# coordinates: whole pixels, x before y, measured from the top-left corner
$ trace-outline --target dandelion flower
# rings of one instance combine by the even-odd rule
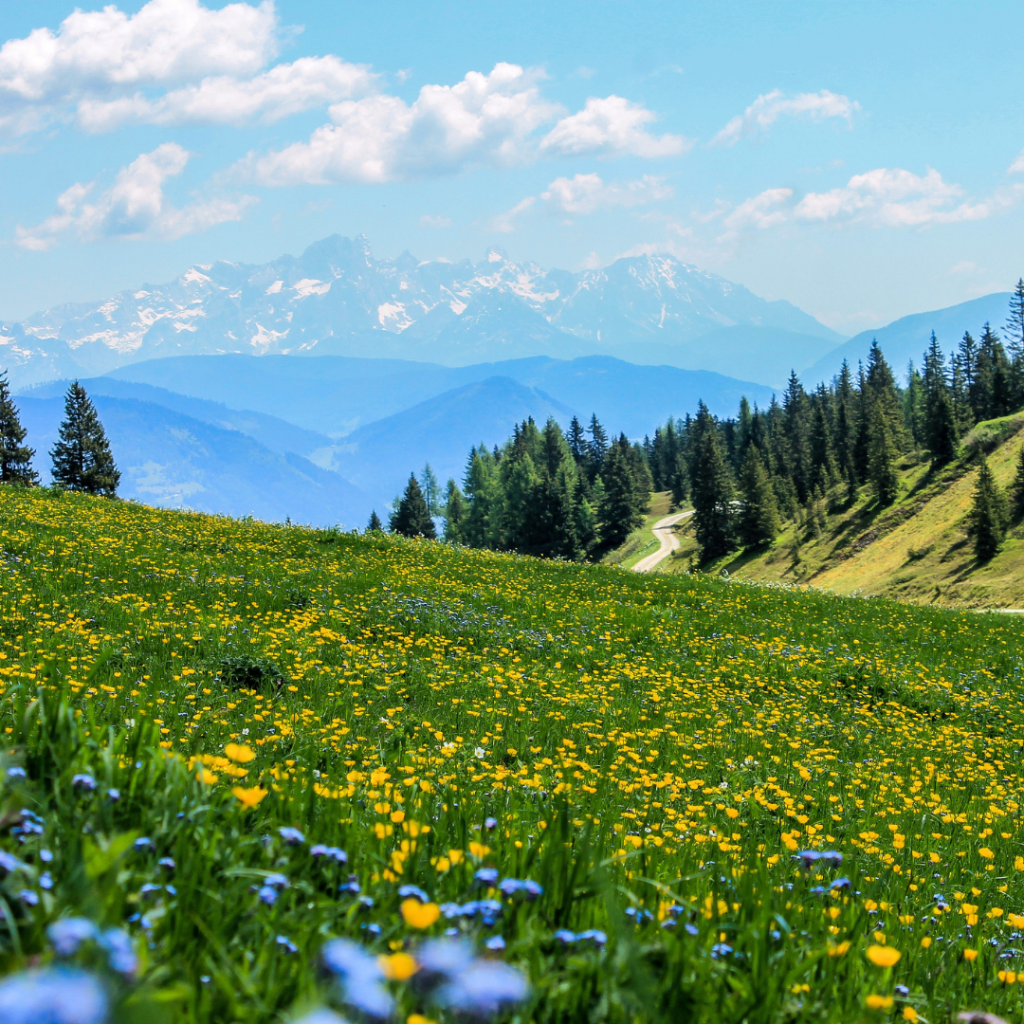
[[[247,808],[251,808],[256,806],[267,796],[269,791],[260,787],[245,788],[239,787],[233,787],[232,792],[235,797]]]
[[[248,763],[255,759],[255,753],[249,746],[232,743],[228,743],[224,749],[226,757],[233,761],[240,763]]]
[[[898,963],[901,958],[901,952],[889,946],[872,945],[868,947],[866,954],[871,963],[877,966],[885,968],[891,967]]]
[[[421,903],[418,899],[408,898],[403,901],[400,907],[403,918],[409,926],[418,929],[426,929],[433,925],[438,919],[440,915],[440,909],[436,903]]]

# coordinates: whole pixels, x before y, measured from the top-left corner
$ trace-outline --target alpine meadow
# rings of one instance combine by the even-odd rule
[[[48,0],[0,4],[0,981],[0,1024],[1024,1024],[1024,65],[1010,42],[1024,38],[1020,1],[823,4],[811,0],[481,3],[470,0]]]

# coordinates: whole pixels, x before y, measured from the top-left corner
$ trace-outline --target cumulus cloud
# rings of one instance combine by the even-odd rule
[[[69,234],[86,241],[107,238],[137,239],[147,237],[176,238],[205,230],[217,224],[241,219],[246,209],[256,201],[254,197],[244,196],[238,199],[215,198],[194,202],[178,209],[167,201],[163,187],[167,179],[181,174],[191,155],[177,143],[165,143],[151,152],[143,154],[120,171],[113,186],[99,194],[94,201],[87,201],[95,190],[95,183],[73,185],[57,198],[58,212],[35,227],[16,229],[16,243],[25,249],[43,251],[56,245],[60,237]]]
[[[789,217],[790,212],[786,207],[794,192],[789,188],[775,188],[766,190],[754,197],[748,198],[725,216],[723,222],[728,233],[734,234],[747,229],[766,229],[782,223]]]
[[[553,181],[539,198],[570,214],[590,214],[599,209],[617,206],[631,207],[670,198],[673,193],[671,187],[664,185],[664,178],[646,175],[639,180],[606,183],[596,174],[576,174],[572,179],[560,177]]]
[[[443,228],[451,226],[452,222],[450,218],[445,217],[441,215],[429,215],[425,214],[420,217],[420,226],[427,227]]]
[[[538,196],[527,196],[512,208],[496,217],[492,223],[495,230],[506,232],[514,230],[516,218],[541,200],[549,209],[572,215],[587,215],[606,208],[638,206],[669,198],[674,194],[671,187],[664,184],[664,178],[649,175],[633,181],[605,183],[597,173],[576,174],[573,178],[558,177]]]
[[[1017,202],[1021,187],[996,194],[978,202],[958,202],[965,192],[959,184],[945,182],[938,171],[930,169],[922,177],[904,169],[879,168],[851,178],[846,186],[821,193],[807,193],[795,207],[794,217],[807,221],[850,221],[865,222],[879,226],[902,226],[913,227],[984,219]]]
[[[628,155],[649,158],[656,158],[679,155],[692,146],[692,142],[678,135],[667,134],[659,136],[651,135],[644,127],[656,120],[656,115],[642,106],[618,96],[612,95],[605,98],[589,98],[583,110],[562,118],[542,141],[541,150],[554,156],[579,156],[583,155],[620,156]]]
[[[366,67],[347,63],[331,55],[324,57],[305,57],[292,63],[280,64],[263,73],[246,80],[225,76],[211,76],[153,99],[140,92],[114,99],[85,98],[77,105],[78,122],[85,130],[95,132],[110,130],[130,123],[168,125],[203,122],[210,123],[238,124],[254,120],[273,122],[298,113],[370,91],[376,78]]]
[[[0,129],[15,135],[37,130],[55,120],[75,119],[87,131],[106,131],[128,123],[178,124],[191,122],[232,123],[258,118],[269,121],[367,92],[376,80],[365,67],[346,63],[334,56],[305,58],[262,71],[277,55],[279,30],[273,3],[232,3],[213,11],[197,0],[152,0],[131,16],[110,5],[93,12],[74,11],[54,32],[44,27],[23,38],[7,40],[0,49]]]
[[[1023,149],[1008,169],[1008,173],[1024,173],[1024,151]]]
[[[740,139],[765,131],[781,117],[806,117],[813,121],[820,121],[831,118],[841,118],[850,123],[855,112],[860,110],[860,105],[846,96],[823,90],[817,93],[802,93],[788,98],[778,89],[757,98],[743,113],[733,118],[712,140],[711,145],[735,145]]]
[[[579,155],[660,157],[682,153],[690,143],[676,135],[655,136],[644,129],[656,116],[643,107],[616,96],[588,100],[584,110],[566,116],[563,108],[541,96],[542,72],[499,62],[489,74],[470,72],[455,86],[426,85],[411,105],[394,96],[382,93],[332,105],[328,110],[333,123],[314,130],[310,139],[264,155],[252,154],[238,165],[237,172],[264,185],[325,184],[349,182],[372,183],[457,172],[472,164],[515,165],[540,155],[557,156]],[[554,127],[537,141],[536,130],[554,120]]]

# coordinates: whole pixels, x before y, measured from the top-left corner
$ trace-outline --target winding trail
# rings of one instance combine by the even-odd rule
[[[652,532],[659,541],[659,550],[641,560],[633,566],[633,572],[648,572],[652,570],[672,552],[680,547],[679,540],[672,528],[678,523],[693,514],[693,510],[670,515],[657,521],[652,528]]]

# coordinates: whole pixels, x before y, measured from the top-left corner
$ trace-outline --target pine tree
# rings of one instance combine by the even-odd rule
[[[923,446],[925,442],[925,408],[923,379],[911,359],[907,371],[907,386],[902,395],[904,425],[906,430],[913,442],[915,450]]]
[[[631,447],[626,437],[622,435],[608,449],[601,478],[604,493],[599,510],[602,542],[606,547],[615,548],[624,543],[629,534],[644,522],[644,514],[639,504],[636,478]]]
[[[699,402],[696,423],[697,437],[694,464],[691,470],[691,497],[694,508],[695,536],[700,547],[703,561],[710,561],[731,551],[735,545],[733,524],[734,514],[733,503],[734,491],[732,477],[725,458],[724,447],[716,424],[704,403]]]
[[[460,543],[464,540],[462,528],[466,513],[466,502],[454,479],[448,479],[446,501],[444,512],[445,523],[444,532],[444,539],[451,543]]]
[[[890,420],[886,415],[882,402],[875,397],[868,408],[868,463],[869,477],[878,503],[882,508],[892,504],[898,495],[899,482],[896,467],[898,452]]]
[[[970,411],[970,419],[969,426],[983,418],[980,414],[986,403],[980,388],[978,378],[978,347],[970,332],[965,332],[954,358],[959,375],[963,396]]]
[[[38,475],[31,465],[31,461],[35,453],[33,449],[23,444],[27,431],[21,426],[18,411],[11,397],[6,370],[0,376],[0,483],[10,483],[30,486],[37,483]]]
[[[738,530],[740,541],[748,548],[766,547],[772,543],[780,529],[778,507],[773,487],[757,448],[750,446],[745,457],[741,478],[742,508],[739,515]]]
[[[390,531],[406,537],[423,537],[429,539],[436,539],[436,530],[421,488],[414,474],[412,474],[402,497],[390,518]]]
[[[574,459],[582,471],[586,470],[589,453],[585,432],[578,418],[574,416],[571,422],[567,438],[568,445]]]
[[[500,550],[503,546],[504,506],[505,502],[497,461],[483,444],[471,450],[464,480],[464,494],[469,507],[461,527],[463,542],[472,547]]]
[[[1010,497],[1010,511],[1013,521],[1021,521],[1024,517],[1024,445],[1019,449],[1015,476],[1011,486]]]
[[[603,427],[594,413],[589,426],[590,440],[588,445],[589,455],[589,475],[591,480],[602,473],[606,456],[609,448],[607,435]]]
[[[1009,314],[1005,327],[1008,342],[1007,347],[1011,360],[1012,404],[1015,409],[1024,406],[1024,278],[1020,278],[1010,298]]]
[[[974,543],[975,553],[980,562],[988,561],[996,554],[1004,540],[1009,517],[1005,495],[999,487],[986,460],[983,456],[980,467],[971,509],[968,516],[967,533]]]
[[[366,532],[383,532],[383,525],[375,509],[372,512],[366,528]]]
[[[934,464],[942,465],[952,460],[956,456],[958,440],[957,419],[950,387],[946,378],[944,357],[933,330],[928,350],[925,354],[922,382],[924,394],[923,443],[930,450]]]
[[[65,397],[65,417],[60,427],[58,440],[51,452],[53,481],[56,485],[64,489],[97,495],[114,496],[121,476],[115,465],[105,433],[94,406],[78,380],[72,382]]]
[[[841,477],[846,481],[851,501],[855,494],[858,482],[854,453],[854,447],[856,442],[855,399],[851,373],[848,362],[844,359],[840,373],[835,382],[835,446],[837,466]]]
[[[440,499],[440,488],[436,477],[428,461],[425,465],[422,475],[423,479],[421,487],[428,510],[432,517],[442,516],[443,508]]]

